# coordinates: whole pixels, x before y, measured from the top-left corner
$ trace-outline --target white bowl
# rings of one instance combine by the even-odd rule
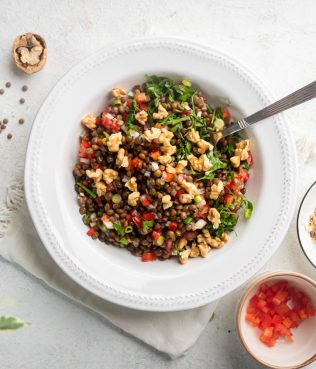
[[[303,198],[298,212],[297,221],[297,232],[299,241],[302,249],[308,259],[316,269],[316,242],[311,238],[309,233],[307,230],[307,226],[309,222],[310,215],[313,213],[316,206],[316,183],[315,181],[307,191]]]
[[[254,281],[245,291],[240,302],[237,314],[237,328],[241,341],[248,352],[259,362],[270,368],[283,369],[292,369],[301,368],[313,362],[316,358],[316,316],[310,318],[302,322],[298,328],[292,328],[294,342],[290,343],[283,341],[278,341],[274,347],[269,348],[259,340],[260,330],[247,323],[245,319],[247,307],[250,299],[258,290],[259,285],[264,282],[271,284],[282,280],[286,280],[294,287],[300,290],[310,297],[314,307],[316,307],[316,282],[305,275],[297,273],[283,271],[285,272],[276,272],[263,275]]]
[[[203,305],[219,298],[242,284],[263,266],[280,244],[288,228],[294,209],[296,189],[296,174],[295,151],[287,125],[282,115],[271,118],[247,131],[255,162],[248,185],[247,195],[254,203],[254,214],[248,222],[241,219],[236,229],[238,237],[232,236],[231,241],[222,249],[211,253],[207,259],[198,258],[183,266],[173,259],[165,262],[141,263],[140,259],[121,249],[107,246],[86,236],[86,227],[79,216],[73,184],[72,169],[77,159],[80,133],[80,120],[87,113],[98,113],[104,106],[109,92],[114,85],[129,88],[144,81],[146,73],[166,75],[176,79],[188,79],[205,91],[210,101],[217,102],[223,97],[229,98],[236,117],[253,113],[274,100],[255,76],[226,55],[203,46],[172,39],[146,39],[101,50],[72,69],[56,86],[42,106],[34,123],[27,152],[25,175],[26,198],[33,221],[40,236],[49,253],[66,273],[89,291],[113,302],[137,309],[162,311],[187,309]]]

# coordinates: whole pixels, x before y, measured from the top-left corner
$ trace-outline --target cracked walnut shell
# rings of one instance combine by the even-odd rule
[[[20,69],[26,73],[31,74],[39,71],[45,66],[47,57],[47,49],[45,40],[37,34],[29,33],[17,36],[15,40],[13,46],[12,55],[16,66]]]

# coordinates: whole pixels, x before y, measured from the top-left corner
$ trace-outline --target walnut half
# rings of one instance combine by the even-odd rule
[[[27,33],[22,35],[17,36],[14,42],[13,47],[12,53],[13,59],[17,67],[26,73],[31,74],[40,71],[44,66],[46,62],[47,56],[47,49],[45,40],[40,36],[36,34],[31,33]]]

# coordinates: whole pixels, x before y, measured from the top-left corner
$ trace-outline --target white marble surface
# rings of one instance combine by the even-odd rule
[[[80,1],[0,0],[0,88],[9,80],[13,84],[0,99],[0,120],[7,116],[10,121],[6,130],[0,134],[0,203],[4,202],[7,186],[22,178],[27,139],[35,114],[43,100],[55,83],[73,64],[109,43],[146,36],[176,36],[201,42],[231,54],[252,69],[268,86],[279,97],[315,79],[316,73],[315,51],[316,35],[315,11],[316,3],[312,0],[268,0],[264,2],[257,0],[217,0],[209,1],[169,0]],[[214,368],[221,369],[258,368],[262,367],[246,354],[239,342],[234,325],[234,315],[240,291],[236,291],[222,300],[214,321],[210,323],[194,347],[183,357],[173,361],[121,332],[85,309],[72,303],[8,263],[0,261],[0,297],[7,298],[0,308],[0,313],[17,315],[31,322],[31,326],[19,331],[0,335],[0,347],[1,369],[20,369],[65,368],[69,369],[130,368]],[[316,153],[312,145],[312,137],[316,137],[315,100],[287,113],[299,152],[299,164],[300,170],[298,203],[304,192],[316,177]],[[13,67],[10,56],[13,39],[19,34],[28,31],[39,33],[46,39],[48,46],[48,63],[43,71],[33,76],[26,76]],[[287,269],[303,272],[315,279],[316,271],[306,260],[298,246],[294,218],[288,235],[278,251],[264,269],[268,270]],[[20,106],[18,100],[22,96],[21,87],[24,83],[29,86],[29,91],[23,94],[27,102]],[[22,127],[16,121],[23,116],[26,122]],[[14,136],[10,142],[5,137],[10,131]],[[309,367],[316,368],[316,364]]]

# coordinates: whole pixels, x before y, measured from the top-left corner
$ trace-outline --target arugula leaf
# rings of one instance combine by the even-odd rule
[[[221,205],[217,206],[213,206],[216,207],[220,214],[220,223],[218,228],[214,229],[212,224],[209,224],[208,227],[211,234],[219,237],[225,232],[230,232],[234,231],[234,229],[237,223],[239,218],[238,214],[233,212],[230,210],[228,205]]]
[[[224,150],[230,157],[234,156],[234,145],[231,143],[229,143],[224,149]]]
[[[197,179],[197,181],[206,180],[213,180],[215,178],[215,174],[211,172],[212,173],[209,173]]]
[[[127,135],[130,135],[130,132],[133,131],[138,131],[138,126],[132,123],[135,118],[135,114],[137,106],[136,101],[137,100],[133,99],[129,110],[128,115],[125,122],[125,125],[127,129],[126,131]]]
[[[235,173],[234,171],[230,170],[229,170],[226,176],[227,180],[231,180],[234,179]]]
[[[147,75],[147,81],[145,84],[145,89],[148,94],[153,98],[155,99],[155,104],[157,107],[159,99],[159,98],[163,96],[168,97],[168,98],[170,102],[174,102],[174,100],[173,81],[170,79],[166,77],[162,77],[154,75]]]
[[[245,207],[244,208],[244,215],[247,220],[251,218],[253,211],[253,205],[251,201],[245,196],[244,195],[241,199],[241,206]]]
[[[116,231],[122,236],[124,236],[126,232],[125,233],[125,228],[118,224],[114,223],[113,226]]]
[[[176,84],[178,85],[174,85],[174,89],[178,98],[181,102],[186,101],[188,101],[196,92],[196,91],[187,86],[186,86],[182,84]]]
[[[142,228],[146,231],[151,228],[152,228],[154,224],[154,220],[149,220],[151,221],[142,221]]]
[[[178,161],[182,159],[188,157],[186,156],[190,155],[192,147],[193,144],[189,141],[185,140],[181,142],[178,149],[176,153],[177,159]]]
[[[169,116],[161,121],[160,124],[165,126],[167,125],[172,127],[168,129],[172,132],[175,133],[179,130],[183,128],[182,122],[185,121],[190,120],[190,117],[188,116],[183,117],[179,118],[176,117],[175,114],[169,114]]]
[[[242,164],[242,168],[245,168],[243,169],[249,170],[250,169],[249,165],[245,162]]]
[[[214,172],[219,169],[226,168],[227,166],[227,164],[220,160],[220,159],[217,153],[215,152],[211,152],[211,151],[206,154],[210,161],[211,161],[212,165],[211,172]]]
[[[193,221],[192,217],[186,217],[183,221],[184,224],[189,224]]]
[[[26,322],[19,319],[15,317],[9,316],[0,316],[0,330],[15,330],[23,327],[28,325],[30,324]]]

